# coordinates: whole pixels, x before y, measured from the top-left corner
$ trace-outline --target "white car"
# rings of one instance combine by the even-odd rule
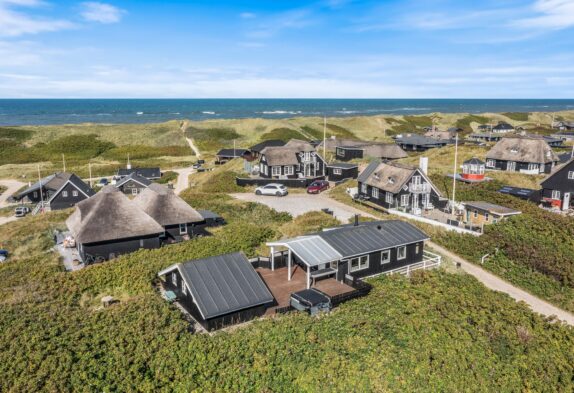
[[[272,183],[264,186],[257,187],[255,191],[256,196],[257,195],[265,195],[284,196],[288,194],[288,190],[285,186],[281,184]]]

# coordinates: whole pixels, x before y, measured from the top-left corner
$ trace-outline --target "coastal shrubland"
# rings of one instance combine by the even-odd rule
[[[470,133],[473,132],[473,128],[471,127],[471,123],[482,124],[487,124],[491,121],[486,116],[472,115],[467,115],[462,118],[457,120],[454,126],[461,129],[466,133]]]
[[[507,113],[502,113],[502,115],[508,117],[508,118],[516,121],[520,121],[524,122],[529,120],[529,113],[521,112],[505,112]]]
[[[261,135],[259,139],[260,141],[271,140],[275,139],[280,140],[287,142],[291,139],[308,139],[301,132],[290,128],[283,127],[279,128],[276,128],[272,130]]]

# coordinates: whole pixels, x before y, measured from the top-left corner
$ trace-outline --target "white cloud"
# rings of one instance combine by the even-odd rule
[[[574,26],[574,0],[537,0],[533,6],[533,10],[539,14],[539,15],[532,17],[520,19],[513,22],[512,25],[527,28],[537,28],[560,29],[566,28]]]
[[[254,13],[248,12],[244,12],[239,15],[241,19],[251,19],[256,18],[256,14]]]
[[[74,24],[66,20],[45,18],[33,17],[25,13],[14,10],[13,7],[37,7],[43,5],[43,2],[35,0],[0,0],[0,36],[9,37],[14,37],[26,34],[36,34],[44,32],[52,32],[66,29],[75,28]]]
[[[113,5],[99,2],[85,2],[81,4],[83,8],[81,15],[85,20],[93,22],[97,22],[107,24],[116,23],[120,21],[123,15],[126,11],[114,6]]]

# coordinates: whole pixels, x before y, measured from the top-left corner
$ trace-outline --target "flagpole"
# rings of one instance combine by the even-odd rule
[[[43,212],[44,205],[43,196],[43,185],[41,180],[40,165],[37,166],[38,171],[38,175],[40,188],[41,210]]]
[[[453,184],[452,205],[452,209],[451,213],[454,217],[455,213],[455,199],[456,185],[457,165],[458,145],[458,131],[455,135],[455,150],[454,167]]]
[[[325,176],[326,155],[326,115],[324,115],[324,128],[323,151],[323,159],[324,161],[322,167],[323,165],[323,176]]]
[[[62,154],[63,166],[63,172],[66,172],[66,167],[65,156],[66,155]]]

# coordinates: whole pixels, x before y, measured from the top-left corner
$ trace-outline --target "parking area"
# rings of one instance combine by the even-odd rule
[[[237,193],[230,196],[245,201],[261,203],[281,212],[287,212],[295,217],[311,211],[318,211],[327,208],[333,211],[334,216],[342,222],[346,223],[357,213],[364,215],[369,215],[342,203],[329,198],[326,194],[312,194],[300,193],[290,194],[284,197],[255,195],[254,193]]]

